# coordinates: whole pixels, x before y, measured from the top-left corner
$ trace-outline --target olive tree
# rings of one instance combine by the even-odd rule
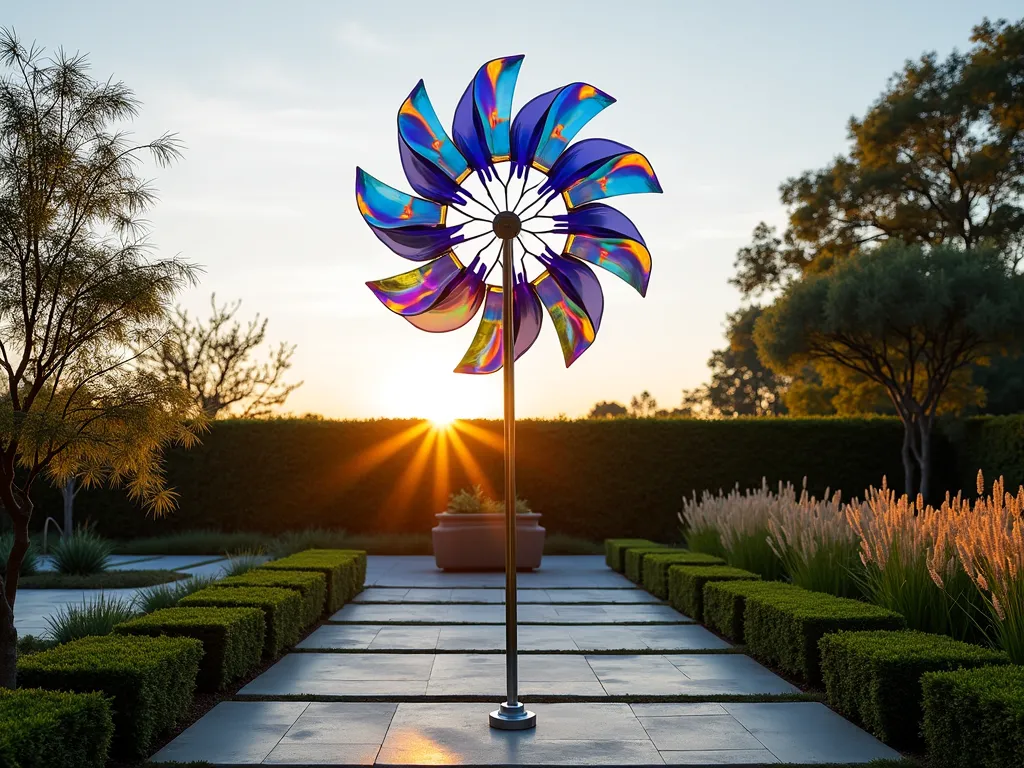
[[[165,484],[159,457],[168,443],[192,444],[203,419],[186,393],[174,383],[136,364],[137,349],[158,344],[173,295],[194,278],[195,268],[176,259],[156,258],[150,249],[142,216],[154,201],[154,189],[137,174],[146,155],[163,167],[179,157],[180,145],[172,134],[144,144],[133,143],[120,125],[136,114],[139,104],[131,90],[120,82],[92,80],[85,57],[58,52],[49,58],[36,45],[25,47],[11,30],[0,30],[0,378],[0,505],[13,527],[14,542],[0,576],[0,688],[16,685],[16,636],[14,617],[19,571],[28,546],[34,484],[42,477],[59,485],[74,477],[84,484],[125,484],[129,494],[159,515],[173,506],[175,495]]]

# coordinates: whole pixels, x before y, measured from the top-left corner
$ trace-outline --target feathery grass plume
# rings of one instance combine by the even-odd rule
[[[756,573],[769,580],[781,579],[784,575],[783,563],[768,544],[768,522],[772,508],[778,503],[778,496],[769,489],[767,480],[763,479],[760,489],[740,492],[738,484],[727,494],[720,491],[716,495],[704,490],[700,498],[694,493],[690,500],[684,498],[682,511],[679,516],[688,546],[692,549],[722,556],[733,566]],[[721,548],[716,552],[714,544],[716,536]]]
[[[983,598],[990,613],[995,638],[1016,664],[1024,664],[1024,486],[1019,487],[1016,497],[1006,491],[1002,476],[993,483],[991,495],[985,497],[983,475],[979,469],[977,484],[979,498],[972,504],[959,496],[948,502],[953,512],[949,528],[943,531],[931,564],[931,575],[936,584],[945,585],[948,580],[945,564],[946,551],[953,547],[960,564]]]
[[[862,587],[870,601],[903,614],[911,629],[950,635],[959,640],[972,641],[986,640],[991,625],[987,618],[984,603],[957,555],[955,535],[963,509],[959,497],[947,498],[938,509],[926,504],[920,494],[912,503],[905,494],[898,498],[884,480],[880,489],[869,488],[865,502],[845,505],[846,518],[860,540],[860,558],[864,566]]]
[[[856,533],[847,522],[839,490],[832,495],[827,488],[821,501],[807,492],[805,476],[799,497],[791,484],[781,485],[775,504],[770,508],[768,523],[769,532],[768,543],[782,563],[793,584],[801,587],[842,597],[861,597],[862,567],[859,555],[859,540]]]

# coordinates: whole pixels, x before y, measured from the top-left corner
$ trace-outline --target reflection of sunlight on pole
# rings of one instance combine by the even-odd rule
[[[479,464],[468,449],[456,429],[452,429],[449,434],[455,458],[464,469],[472,485],[480,485],[484,493],[489,496],[494,497],[495,491]],[[465,426],[461,422],[458,426]]]

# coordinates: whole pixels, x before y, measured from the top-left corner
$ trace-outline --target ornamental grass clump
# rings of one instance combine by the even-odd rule
[[[88,529],[80,529],[62,537],[52,548],[51,554],[55,570],[63,574],[88,575],[105,572],[109,566],[109,561],[115,545]]]
[[[883,480],[881,489],[869,488],[865,502],[846,505],[846,517],[860,540],[860,557],[864,566],[862,588],[869,601],[904,615],[910,629],[949,635],[961,641],[985,641],[990,623],[987,619],[984,602],[957,555],[956,533],[960,528],[960,518],[967,510],[958,497],[952,499],[948,496],[939,509],[925,504],[920,496],[912,503],[905,494],[898,498]]]
[[[1024,664],[1024,486],[1019,487],[1016,497],[1007,492],[1002,478],[994,482],[991,495],[984,496],[984,478],[979,470],[977,484],[979,498],[972,504],[959,496],[945,502],[943,507],[949,507],[948,524],[940,533],[931,567],[931,576],[935,584],[948,590],[949,568],[944,568],[947,552],[954,549],[960,570],[970,579],[989,612],[994,638],[1015,664]]]
[[[486,495],[480,485],[474,485],[472,490],[464,489],[450,495],[446,514],[504,514],[505,510],[504,500],[495,500]],[[516,514],[528,514],[532,512],[527,500],[516,498]]]
[[[70,605],[60,608],[51,616],[45,619],[48,633],[59,645],[86,637],[109,635],[115,626],[136,616],[136,608],[130,600],[117,597],[108,597],[102,592],[92,601],[83,600],[80,606]]]
[[[778,505],[783,486],[779,485],[779,494],[773,493],[764,478],[759,489],[748,489],[741,492],[738,485],[727,494],[720,491],[716,495],[706,491],[698,498],[695,492],[690,499],[684,499],[682,511],[679,516],[687,543],[690,549],[724,557],[731,566],[754,572],[769,580],[778,580],[785,576],[782,562],[768,543],[769,521],[772,509]]]
[[[807,492],[805,477],[799,497],[791,484],[781,486],[774,505],[770,508],[768,522],[768,544],[781,562],[792,583],[803,588],[843,597],[861,597],[861,573],[863,569],[859,556],[859,538],[846,519],[840,491],[830,495],[827,489],[821,501]]]

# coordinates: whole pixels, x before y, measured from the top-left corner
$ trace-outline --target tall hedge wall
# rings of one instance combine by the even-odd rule
[[[76,520],[92,520],[103,533],[121,538],[200,528],[273,532],[313,526],[342,528],[352,533],[428,532],[451,491],[479,482],[492,491],[502,486],[501,422],[470,421],[449,437],[415,420],[351,421],[278,420],[217,422],[194,450],[171,450],[167,457],[168,482],[180,493],[179,509],[164,519],[149,518],[117,490],[86,490],[76,499]],[[531,501],[550,531],[591,538],[638,537],[667,542],[678,539],[676,514],[683,496],[703,490],[758,485],[764,475],[770,482],[807,480],[816,494],[830,486],[855,495],[887,474],[891,486],[900,489],[903,475],[900,454],[902,427],[895,419],[871,419],[748,419],[727,421],[667,420],[522,421],[517,427],[519,494]],[[57,492],[39,487],[37,522],[50,513],[59,518],[60,504]],[[948,465],[949,448],[937,444],[939,486],[954,475]]]
[[[1003,475],[1008,489],[1015,489],[1024,483],[1024,414],[1016,415],[974,418],[952,426],[947,430],[956,455],[954,459],[958,472],[958,487],[973,493],[977,471],[982,470],[986,480],[986,485],[990,490],[992,481]]]

